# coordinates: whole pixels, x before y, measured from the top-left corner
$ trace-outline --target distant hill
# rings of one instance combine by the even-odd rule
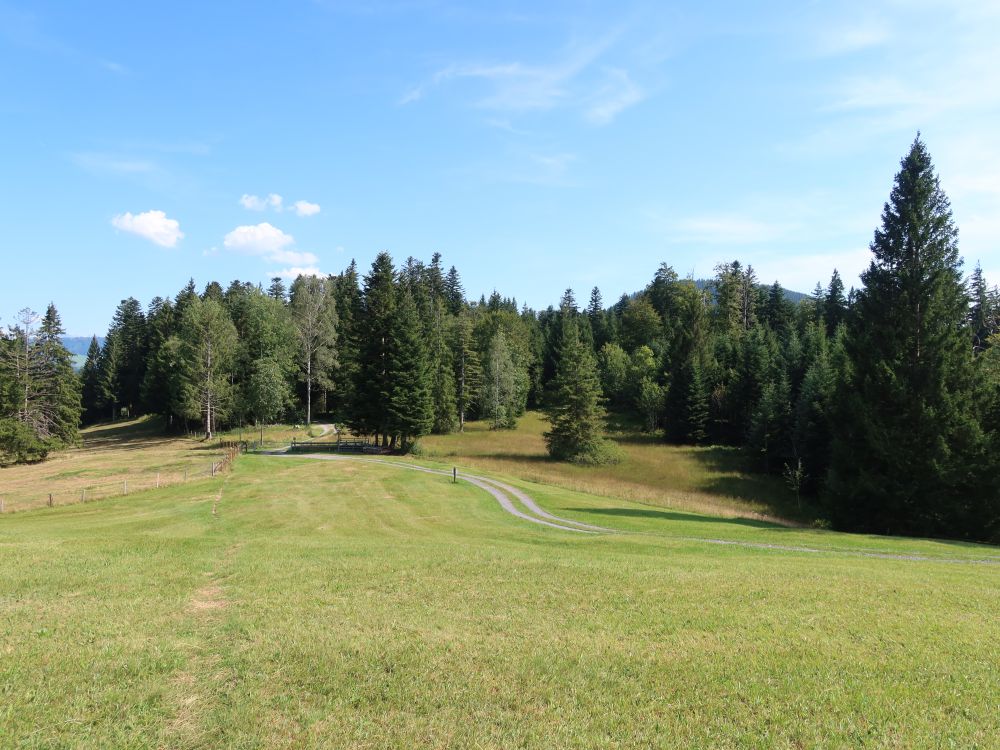
[[[91,336],[63,336],[62,343],[71,354],[77,355],[81,355],[85,358],[89,348],[91,340]],[[99,345],[103,347],[104,343],[104,337],[97,337]]]
[[[82,369],[85,363],[87,354],[91,341],[91,337],[87,336],[64,336],[62,339],[63,344],[66,348],[73,356],[73,368],[78,371]],[[104,343],[104,337],[97,337],[99,345],[103,347]]]
[[[789,301],[796,305],[801,301],[807,299],[812,299],[811,295],[783,288],[785,295]],[[710,288],[712,281],[711,279],[696,279],[695,284],[697,288],[702,289]],[[765,290],[770,288],[770,285],[759,285]]]

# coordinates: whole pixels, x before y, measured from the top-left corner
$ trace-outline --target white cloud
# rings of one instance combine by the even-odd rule
[[[267,222],[254,225],[245,225],[237,227],[226,235],[223,244],[228,249],[250,255],[269,256],[273,253],[277,253],[294,244],[294,237]]]
[[[279,276],[286,279],[294,279],[301,275],[304,276],[324,276],[328,275],[315,266],[307,267],[291,267],[276,271],[269,272],[269,276]]]
[[[270,208],[280,212],[283,207],[283,199],[281,195],[275,193],[271,193],[263,198],[255,195],[245,194],[240,198],[240,203],[245,209],[256,211],[263,211]]]
[[[293,205],[292,209],[299,217],[308,217],[320,213],[321,209],[320,205],[303,200],[298,200]]]
[[[277,250],[266,255],[268,261],[277,263],[300,264],[314,264],[319,261],[318,257],[312,253],[303,251],[287,250]]]
[[[164,211],[152,210],[134,215],[130,212],[117,215],[111,219],[111,224],[118,230],[138,235],[147,239],[163,247],[175,247],[178,241],[184,237],[177,220],[167,218]]]
[[[314,266],[319,262],[319,258],[313,253],[294,249],[295,237],[264,221],[260,224],[239,226],[225,236],[223,244],[226,249],[243,254],[262,258],[269,262],[299,267]]]

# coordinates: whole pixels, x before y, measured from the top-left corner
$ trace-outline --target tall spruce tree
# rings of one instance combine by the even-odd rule
[[[594,357],[590,348],[581,341],[576,320],[569,301],[564,297],[561,339],[557,353],[556,374],[551,384],[545,412],[552,428],[544,434],[548,452],[553,458],[588,464],[608,463],[615,455],[601,435],[604,410],[601,404],[601,386]]]
[[[593,339],[593,347],[595,352],[599,352],[605,344],[610,341],[611,334],[603,304],[602,296],[599,289],[596,285],[592,290],[586,312],[589,321]]]
[[[169,367],[159,367],[164,363],[159,356],[159,351],[170,337],[174,335],[177,322],[173,302],[168,298],[155,297],[147,308],[146,319],[147,341],[147,353],[145,371],[141,388],[142,400],[145,411],[166,416],[172,412],[166,398],[170,389],[166,381],[173,376]]]
[[[338,320],[338,358],[339,364],[335,376],[334,395],[336,412],[343,421],[349,421],[352,407],[355,402],[355,396],[361,340],[364,335],[362,301],[356,262],[352,259],[348,267],[336,277],[334,291]]]
[[[62,339],[65,334],[60,317],[54,304],[49,304],[41,322],[36,345],[41,363],[41,377],[42,409],[47,416],[47,425],[48,438],[54,447],[75,444],[79,439],[79,425],[82,411],[80,381],[72,365],[72,356],[63,344]]]
[[[970,323],[974,349],[978,353],[986,349],[988,340],[1000,330],[1000,309],[998,309],[995,294],[991,294],[980,266],[978,262],[968,283],[971,300]]]
[[[948,199],[942,191],[925,145],[918,137],[903,161],[870,248],[874,257],[864,274],[846,345],[852,368],[838,399],[843,408],[837,419],[829,489],[833,517],[838,527],[875,532],[987,539],[996,538],[1000,505],[995,486],[997,459],[988,452],[988,443],[974,411],[972,354],[968,326],[969,301],[961,279],[957,237]]]
[[[114,342],[107,365],[113,368],[113,372],[109,373],[109,386],[114,389],[113,402],[124,407],[129,416],[134,416],[141,411],[142,401],[142,387],[147,364],[148,336],[146,319],[139,302],[133,296],[121,302],[116,310],[106,340]]]
[[[444,289],[446,304],[449,312],[453,315],[459,315],[465,303],[464,289],[458,272],[454,266],[451,266],[444,281]]]
[[[456,383],[452,351],[449,343],[452,320],[447,314],[443,297],[439,297],[430,302],[430,314],[426,327],[427,352],[434,414],[432,431],[438,434],[453,432],[458,424],[458,417],[456,405]]]
[[[422,328],[416,305],[408,289],[403,289],[395,308],[390,335],[387,360],[387,371],[389,391],[386,405],[387,415],[387,430],[390,436],[389,448],[396,447],[398,437],[404,450],[419,436],[427,434],[434,425],[435,415],[432,388],[432,374]]]
[[[387,445],[389,425],[387,406],[391,393],[391,382],[389,372],[389,351],[394,323],[397,292],[392,257],[386,252],[381,252],[377,256],[363,282],[361,327],[365,331],[359,348],[354,394],[349,423],[360,434],[373,434]]]
[[[287,301],[287,291],[283,280],[279,275],[272,278],[267,291],[268,296],[283,303]]]
[[[844,293],[845,288],[838,271],[835,268],[824,297],[822,311],[828,335],[832,335],[840,323],[844,322],[847,314],[848,303]]]
[[[482,380],[481,360],[473,334],[472,314],[467,310],[463,310],[454,323],[451,342],[454,370],[456,403],[459,431],[463,431],[470,411],[478,401]]]
[[[700,444],[706,441],[709,412],[708,393],[698,355],[693,353],[678,371],[667,393],[667,437],[676,443]]]
[[[100,366],[101,348],[95,334],[92,338],[81,374],[81,398],[83,410],[82,417],[84,424],[91,424],[102,417],[100,397]]]

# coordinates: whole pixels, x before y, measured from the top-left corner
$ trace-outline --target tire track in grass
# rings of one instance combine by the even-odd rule
[[[515,496],[524,494],[500,483],[495,483],[485,478],[463,473],[462,479],[487,492],[495,499],[504,511],[518,518],[537,524],[565,531],[588,534],[607,532],[613,533],[614,530],[582,524],[585,528],[576,527],[577,522],[559,518],[540,509],[531,499],[529,510],[536,509],[545,517],[536,517],[519,509],[507,492],[512,491]],[[313,454],[292,454],[272,452],[266,455],[334,461],[350,461],[391,466],[442,476],[451,476],[450,472],[420,466],[412,464],[385,460]]]

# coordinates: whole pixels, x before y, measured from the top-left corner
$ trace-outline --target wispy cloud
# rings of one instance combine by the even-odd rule
[[[271,193],[264,197],[251,194],[243,194],[238,202],[246,209],[259,212],[270,210],[280,213],[286,210],[290,211],[300,217],[311,217],[321,212],[321,205],[304,200],[297,200],[289,206],[285,206],[283,197],[279,194]]]
[[[130,211],[113,217],[111,221],[112,226],[121,231],[137,235],[163,247],[173,248],[185,235],[181,230],[177,220],[167,218],[165,212],[158,210],[152,210],[133,215]]]
[[[95,152],[84,152],[71,155],[73,162],[78,166],[91,172],[124,175],[151,174],[160,171],[159,166],[151,160],[131,157],[126,155]]]
[[[738,245],[755,244],[773,241],[787,236],[795,229],[795,225],[783,222],[776,222],[750,216],[731,214],[706,214],[681,218],[661,223],[661,227],[673,242],[694,244],[717,245]]]
[[[578,155],[570,152],[535,152],[517,148],[504,153],[500,164],[483,165],[465,170],[461,170],[460,173],[488,182],[520,184],[544,187],[575,187],[580,184],[571,174],[572,167],[579,161]]]
[[[109,71],[118,75],[124,76],[131,75],[131,70],[126,66],[116,62],[108,60],[100,60],[99,62],[100,66]]]
[[[561,55],[546,63],[528,63],[520,61],[454,64],[438,70],[427,80],[409,89],[399,100],[400,105],[412,104],[428,96],[432,91],[449,83],[467,80],[482,82],[488,89],[475,97],[473,106],[498,112],[518,113],[566,108],[578,109],[588,121],[598,125],[609,124],[619,113],[643,100],[643,92],[623,67],[605,67],[595,70],[599,61],[615,46],[621,35],[621,30],[617,29],[598,38],[568,45]]]
[[[820,31],[811,51],[818,56],[835,56],[852,54],[883,46],[893,38],[888,24],[879,19],[869,18],[860,20],[853,19],[843,23],[839,23]]]
[[[255,211],[263,211],[269,208],[272,208],[278,211],[282,211],[283,200],[282,195],[271,193],[264,197],[248,194],[243,194],[239,201],[245,209]]]
[[[593,95],[585,110],[585,115],[591,122],[601,125],[611,122],[622,111],[642,101],[644,94],[640,87],[634,83],[626,71],[619,69],[610,69],[606,72],[605,81]]]
[[[47,30],[42,18],[38,14],[12,7],[6,3],[0,3],[0,41],[6,41],[12,45],[40,54],[63,59],[72,63],[97,67],[117,75],[127,75],[132,72],[124,65],[78,50]]]

